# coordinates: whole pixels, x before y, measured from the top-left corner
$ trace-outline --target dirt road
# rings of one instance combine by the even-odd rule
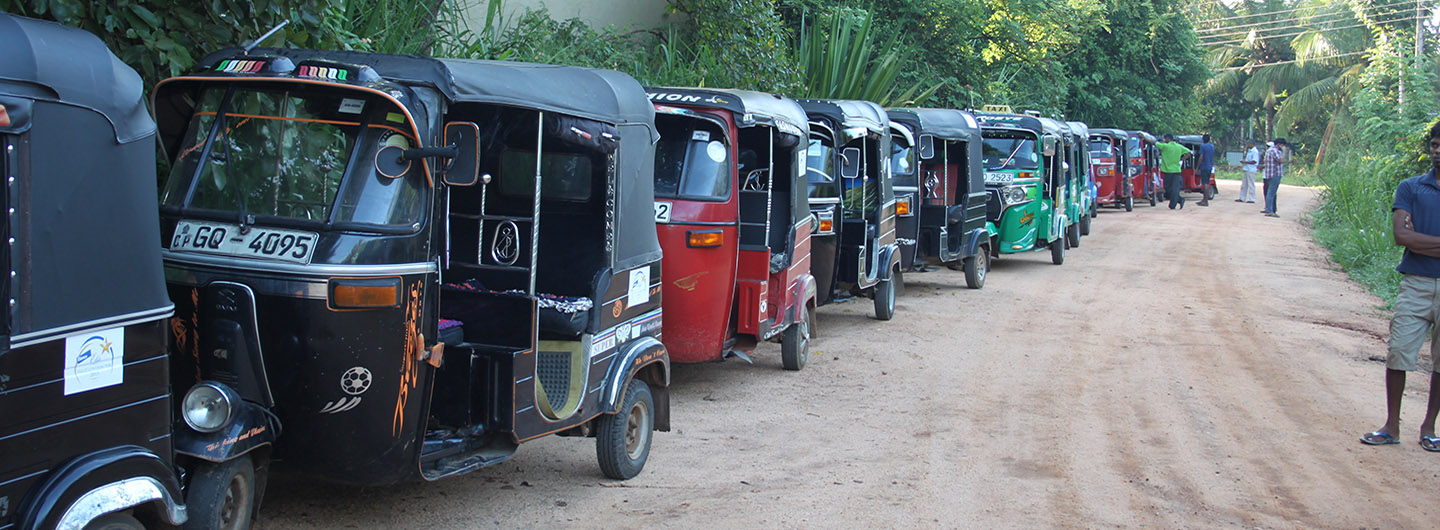
[[[1301,208],[1313,208],[1314,192],[1300,187],[1281,190],[1281,219],[1264,218],[1255,204],[1236,204],[1237,182],[1220,181],[1222,195],[1210,208],[1103,210],[1091,235],[1057,268],[1043,252],[998,260],[983,291],[966,290],[961,273],[945,270],[910,275],[893,322],[876,322],[868,299],[822,308],[809,366],[799,373],[781,371],[778,345],[762,347],[754,367],[739,361],[676,368],[673,433],[658,433],[644,474],[623,484],[601,478],[590,439],[549,438],[526,444],[510,463],[435,483],[359,490],[278,477],[266,497],[260,528],[672,527],[679,528],[1435,528],[1440,512],[1432,493],[1440,477],[1440,454],[1425,453],[1416,443],[1428,379],[1411,376],[1400,446],[1366,447],[1356,439],[1383,421],[1383,358],[1387,323],[1379,302],[1333,269],[1301,223]]]

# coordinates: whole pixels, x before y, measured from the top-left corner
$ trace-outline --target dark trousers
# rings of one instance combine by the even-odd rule
[[[1180,173],[1162,173],[1167,198],[1169,202],[1170,209],[1174,209],[1178,205],[1183,205],[1185,199],[1181,196],[1182,176]]]

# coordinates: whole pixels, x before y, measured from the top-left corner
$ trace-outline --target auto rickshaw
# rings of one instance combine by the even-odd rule
[[[98,37],[77,28],[0,13],[0,139],[0,171],[10,179],[0,194],[10,213],[0,223],[7,245],[0,245],[0,262],[11,274],[0,290],[9,307],[0,321],[0,529],[119,528],[183,524],[188,516],[173,456],[167,338],[173,306],[166,294],[159,250],[160,231],[155,210],[155,125],[145,108],[141,78],[111,53]],[[192,478],[191,493],[205,489]]]
[[[1157,140],[1155,136],[1145,131],[1130,131],[1127,146],[1129,161],[1129,169],[1132,182],[1132,197],[1148,200],[1151,207],[1155,206],[1165,194],[1164,187],[1159,169],[1160,160],[1158,150],[1155,146]]]
[[[654,111],[640,84],[624,73],[561,66],[310,50],[223,49],[200,60],[197,72],[160,82],[152,104],[172,170],[162,188],[160,208],[167,282],[176,304],[174,390],[186,396],[177,415],[176,451],[204,477],[214,476],[258,500],[269,460],[320,479],[360,485],[437,479],[505,461],[526,441],[550,434],[595,437],[600,468],[608,478],[629,478],[642,471],[654,430],[668,430],[669,357],[661,341],[660,251],[653,215]]]
[[[746,359],[760,341],[780,339],[784,369],[799,370],[806,364],[816,301],[816,290],[810,258],[812,222],[805,171],[805,146],[809,138],[807,115],[794,100],[777,95],[737,90],[682,88],[646,88],[656,110],[656,124],[661,136],[655,163],[655,219],[663,254],[662,293],[669,311],[663,338],[673,362],[707,362],[734,354]]]
[[[1069,173],[1075,182],[1074,190],[1079,199],[1078,218],[1078,236],[1085,236],[1090,234],[1092,220],[1096,215],[1094,199],[1094,187],[1091,172],[1091,161],[1089,155],[1088,143],[1089,129],[1084,122],[1064,122],[1070,132],[1070,140],[1066,144],[1071,156]],[[1079,237],[1074,241],[1078,243]]]
[[[1068,202],[1062,165],[1064,158],[1062,132],[1057,121],[1015,114],[979,113],[976,117],[982,128],[984,177],[988,193],[987,218],[996,226],[996,234],[992,236],[992,245],[998,255],[1049,249],[1053,264],[1063,264],[1067,245],[1066,228],[1069,224],[1066,213]]]
[[[1202,135],[1176,135],[1175,140],[1196,154],[1182,161],[1182,192],[1199,192],[1207,200],[1213,198],[1218,191],[1215,181],[1213,171],[1208,182],[1202,183],[1198,174],[1199,150],[1204,143]]]
[[[1132,181],[1128,166],[1129,159],[1125,154],[1129,133],[1122,130],[1110,128],[1098,128],[1089,130],[1090,154],[1093,161],[1092,173],[1097,185],[1097,205],[1111,205],[1117,208],[1124,208],[1126,212],[1133,211],[1135,197],[1132,191]]]
[[[900,237],[917,240],[914,246],[901,245],[903,270],[923,264],[943,264],[953,269],[963,269],[968,288],[982,289],[988,272],[991,249],[989,233],[986,228],[987,193],[984,186],[979,125],[972,114],[952,109],[909,108],[887,110],[892,123],[902,124],[915,132],[915,148],[892,149],[892,166],[898,205],[910,213],[897,216]]]
[[[812,236],[811,270],[817,284],[817,305],[826,305],[847,294],[873,297],[877,320],[890,320],[894,313],[896,291],[901,288],[900,254],[896,238],[896,219],[897,203],[890,174],[891,134],[888,115],[880,105],[867,101],[798,99],[811,122],[806,164],[810,209],[817,219],[817,229]]]

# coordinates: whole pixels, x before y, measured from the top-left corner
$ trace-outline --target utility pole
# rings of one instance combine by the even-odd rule
[[[1416,0],[1417,9],[1416,14],[1415,39],[1415,56],[1417,70],[1421,65],[1421,59],[1424,53],[1424,44],[1425,38],[1423,34],[1424,13],[1422,5],[1422,0]]]

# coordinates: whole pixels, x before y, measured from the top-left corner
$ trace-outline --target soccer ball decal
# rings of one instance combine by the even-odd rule
[[[372,381],[372,376],[370,371],[366,368],[357,366],[351,368],[341,375],[341,387],[344,392],[351,395],[358,395],[364,393],[369,387]]]

